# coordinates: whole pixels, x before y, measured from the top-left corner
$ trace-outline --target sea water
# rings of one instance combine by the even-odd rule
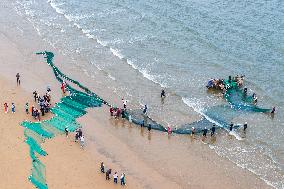
[[[80,79],[87,81],[95,79],[100,72],[105,78],[99,81],[113,91],[116,95],[129,100],[129,107],[138,108],[146,103],[149,108],[149,115],[161,123],[176,126],[205,118],[214,123],[219,123],[209,117],[214,113],[223,116],[228,122],[232,121],[239,124],[247,122],[249,126],[246,135],[240,129],[234,132],[234,139],[228,139],[226,130],[219,137],[217,142],[209,146],[219,155],[252,172],[268,184],[276,188],[284,188],[284,119],[282,115],[284,109],[283,86],[284,74],[284,2],[277,0],[266,1],[262,0],[249,1],[193,0],[184,1],[122,0],[113,1],[101,0],[50,0],[46,1],[34,0],[17,0],[14,7],[18,13],[30,21],[40,36],[63,54],[71,57],[75,61],[63,63],[71,67],[76,65],[80,67],[79,72],[85,76]],[[216,107],[226,103],[219,94],[208,93],[205,86],[209,78],[225,78],[236,75],[245,75],[245,86],[249,88],[249,93],[256,92],[259,106],[268,107],[276,106],[276,114],[274,118],[268,115],[260,113],[233,113]],[[168,96],[164,105],[161,105],[159,94],[163,87]]]

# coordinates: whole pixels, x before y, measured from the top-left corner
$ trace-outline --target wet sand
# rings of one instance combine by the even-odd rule
[[[84,150],[80,149],[79,145],[73,142],[73,134],[68,138],[60,136],[48,141],[42,145],[49,155],[40,159],[46,164],[46,177],[49,188],[109,188],[119,187],[110,182],[105,181],[105,177],[98,172],[100,162],[104,161],[106,165],[121,173],[126,172],[127,188],[269,188],[266,184],[251,173],[218,156],[207,145],[203,145],[199,139],[193,140],[188,136],[173,136],[169,137],[164,133],[153,131],[149,132],[129,123],[109,118],[108,109],[104,108],[89,109],[89,114],[79,119],[86,137],[86,146]],[[52,102],[57,102],[61,98],[60,85],[55,80],[50,68],[44,63],[42,56],[35,56],[35,52],[48,49],[56,53],[55,63],[59,62],[66,63],[69,59],[47,44],[39,37],[28,21],[16,15],[9,1],[4,0],[1,4],[0,49],[0,58],[1,72],[0,76],[1,94],[1,107],[5,101],[16,103],[17,111],[16,115],[4,114],[3,107],[0,112],[1,130],[2,135],[1,139],[1,165],[0,174],[1,178],[0,188],[34,188],[27,179],[30,174],[31,165],[28,146],[24,142],[23,128],[19,125],[22,120],[29,119],[24,112],[24,105],[26,101],[32,102],[32,93],[36,88],[39,93],[44,93],[48,84],[52,89]],[[20,71],[22,83],[21,87],[16,88],[15,76]],[[121,99],[116,98],[113,102],[121,103]],[[76,78],[81,79],[78,72]],[[62,71],[69,73],[67,69]],[[112,96],[110,92],[108,99]]]
[[[264,182],[257,178],[250,172],[236,166],[232,163],[219,157],[214,151],[209,149],[208,144],[203,144],[200,137],[196,135],[195,139],[187,135],[176,135],[168,136],[167,134],[152,130],[150,132],[146,129],[123,120],[117,120],[108,116],[108,110],[105,106],[103,109],[91,109],[87,115],[79,119],[83,126],[83,130],[87,133],[87,143],[89,147],[97,150],[107,158],[115,162],[128,173],[136,178],[142,183],[144,188],[269,188]],[[204,141],[208,143],[215,141],[209,137]]]

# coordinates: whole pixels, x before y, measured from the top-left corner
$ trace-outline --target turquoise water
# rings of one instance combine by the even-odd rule
[[[236,164],[253,172],[268,183],[276,188],[283,188],[284,172],[284,119],[281,115],[284,109],[284,102],[283,93],[284,67],[283,63],[284,53],[284,1],[265,1],[261,0],[253,1],[191,1],[151,1],[147,0],[139,1],[67,0],[51,0],[47,1],[33,0],[18,0],[14,8],[35,27],[40,35],[63,54],[70,56],[77,60],[83,60],[82,66],[86,69],[81,70],[84,80],[97,77],[95,73],[104,72],[106,79],[100,81],[106,84],[120,95],[124,95],[138,106],[145,103],[149,104],[149,113],[159,120],[173,124],[181,121],[176,125],[184,124],[183,117],[190,116],[211,116],[207,113],[214,112],[228,119],[236,114],[221,110],[216,111],[211,107],[227,103],[215,95],[207,93],[205,87],[207,80],[212,77],[223,78],[229,75],[246,74],[246,84],[250,93],[257,92],[259,105],[265,107],[277,106],[277,114],[273,119],[269,116],[262,114],[241,114],[234,117],[233,121],[241,124],[246,121],[250,124],[246,140],[237,140],[233,142],[224,140],[211,147],[220,155],[229,159]],[[151,91],[159,93],[161,87],[165,87],[176,100],[165,112],[172,116],[163,116],[156,113],[160,111],[159,98],[153,98]],[[236,138],[240,139],[241,133],[237,131]]]

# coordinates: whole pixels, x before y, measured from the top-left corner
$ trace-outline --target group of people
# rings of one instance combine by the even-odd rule
[[[122,99],[122,104],[123,102],[122,108],[115,107],[111,106],[109,110],[110,114],[111,117],[118,118],[126,118],[127,102],[129,102],[125,99]]]
[[[209,89],[213,88],[219,90],[223,90],[221,91],[225,92],[228,86],[225,85],[224,79],[215,79],[211,78],[208,82],[206,86]],[[238,75],[234,77],[229,76],[228,81],[229,83],[234,82],[236,82],[237,86],[240,87],[243,85],[245,75],[244,77],[244,75],[240,76]]]
[[[208,89],[215,88],[213,89],[224,90],[225,88],[225,86],[223,82],[223,79],[215,79],[211,78],[208,82],[206,86]]]
[[[80,142],[80,147],[83,148],[84,148],[85,142],[85,138],[81,129],[82,128],[78,128],[76,131],[75,138],[75,142],[79,142],[78,141]],[[65,131],[66,137],[68,137],[68,132],[69,132],[67,127],[66,126]]]
[[[106,180],[110,180],[111,178],[112,169],[107,169],[106,171],[104,163],[102,161],[100,167],[100,172],[106,175]],[[122,186],[126,185],[125,177],[125,173],[122,173],[120,177],[120,183]],[[118,173],[116,172],[114,172],[113,176],[112,174],[113,180],[113,181],[116,185],[118,182]]]
[[[109,112],[110,110],[110,116],[115,118],[119,118],[120,117],[125,118],[126,116],[126,109],[122,108],[112,107],[111,105]]]
[[[216,126],[214,123],[213,125],[210,130],[211,130],[211,137],[215,136]],[[205,127],[202,132],[202,136],[205,137],[207,137],[208,129]],[[243,125],[243,131],[246,132],[246,130],[248,127],[248,125],[246,121]],[[229,126],[229,131],[232,132],[234,127],[234,125],[231,121],[231,124]],[[192,127],[192,135],[196,134],[195,133],[195,129],[196,128]]]
[[[39,110],[34,106],[32,106],[30,111],[31,111],[32,116],[36,119],[40,121],[40,117],[45,115],[45,114],[49,112],[51,104],[50,103],[51,99],[51,95],[50,94],[51,90],[50,87],[47,87],[47,89],[46,93],[42,97],[38,95],[37,91],[34,91],[33,94],[35,103],[38,103],[39,107],[40,107]],[[26,113],[29,114],[28,108],[29,110],[29,105],[30,104],[26,103],[25,108],[26,109]]]
[[[229,78],[229,82],[233,81],[237,83],[238,87],[241,87],[243,84],[245,75],[244,77],[244,75],[240,76],[238,75],[236,76],[233,78],[232,79],[230,75]]]
[[[9,112],[9,108],[8,103],[5,102],[4,105],[4,112],[7,113]],[[12,113],[15,113],[16,109],[15,103],[12,102],[11,105],[11,109]]]

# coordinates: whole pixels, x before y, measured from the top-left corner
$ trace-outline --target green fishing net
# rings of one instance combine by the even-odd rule
[[[52,67],[54,74],[56,78],[59,82],[63,82],[63,80],[66,80],[80,88],[83,91],[75,90],[72,86],[68,85],[66,87],[70,94],[68,96],[61,98],[60,102],[55,105],[51,110],[54,115],[51,119],[39,122],[33,122],[25,121],[20,124],[25,127],[24,134],[26,138],[26,142],[30,148],[30,156],[32,160],[32,167],[31,174],[28,179],[39,189],[47,189],[48,187],[46,181],[45,172],[46,174],[45,166],[39,159],[40,156],[45,156],[48,154],[41,148],[41,144],[47,139],[52,138],[59,134],[63,134],[65,131],[65,127],[70,132],[74,131],[81,126],[76,122],[76,118],[83,116],[86,112],[85,108],[94,107],[99,107],[103,103],[108,105],[108,103],[103,100],[89,90],[78,82],[71,79],[65,75],[55,66],[54,66],[52,61],[54,56],[52,52],[45,52],[36,54],[44,54],[48,64]]]

